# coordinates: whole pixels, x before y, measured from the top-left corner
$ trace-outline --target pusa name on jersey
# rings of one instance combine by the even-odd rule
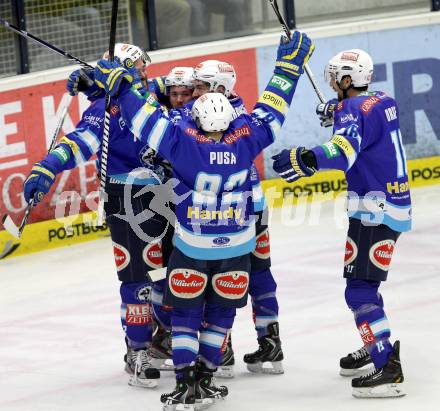
[[[250,115],[241,113],[231,123],[220,142],[215,142],[206,136],[196,125],[190,116],[188,107],[178,111],[177,117],[170,111],[170,117],[161,112],[156,106],[139,99],[136,94],[126,89],[120,93],[119,99],[122,115],[135,136],[145,142],[173,165],[173,173],[178,183],[174,188],[174,195],[176,202],[175,246],[187,256],[197,259],[223,259],[246,254],[256,249],[253,194],[253,187],[258,185],[258,177],[253,166],[253,161],[260,152],[274,141],[275,135],[284,121],[286,113],[296,88],[297,80],[287,80],[292,85],[286,93],[269,84]],[[263,97],[268,95],[272,96],[276,103]]]
[[[411,204],[406,159],[399,123],[399,113],[396,101],[382,92],[365,92],[357,96],[341,101],[337,106],[334,113],[334,127],[332,139],[328,142],[312,149],[316,156],[319,169],[339,169],[345,172],[348,185],[348,212],[350,217],[362,220],[364,224],[373,225],[384,224],[399,232],[411,230]]]

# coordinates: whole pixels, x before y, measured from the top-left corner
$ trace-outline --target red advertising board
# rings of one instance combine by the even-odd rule
[[[69,98],[65,90],[65,81],[63,80],[10,90],[0,93],[0,215],[7,213],[18,221],[26,206],[22,193],[22,185],[33,164],[45,155],[61,112]],[[43,203],[34,208],[29,222],[53,219],[56,204],[63,204],[62,198],[68,199],[63,203],[82,211],[89,209],[85,201],[98,186],[93,159],[78,169],[61,173]],[[248,110],[252,108],[258,96],[255,49],[243,50],[154,64],[149,67],[149,76],[166,75],[175,65],[193,66],[206,59],[216,59],[226,61],[234,65],[238,80],[236,90],[244,100]],[[63,129],[64,134],[73,130],[87,104],[86,100],[75,97],[72,102]],[[261,157],[258,162],[258,169],[262,172],[262,162]],[[73,197],[66,196],[66,192],[73,192]],[[70,198],[75,198],[74,204],[70,204]]]

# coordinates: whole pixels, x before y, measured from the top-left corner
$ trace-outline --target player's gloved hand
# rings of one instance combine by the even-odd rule
[[[281,36],[280,44],[277,51],[277,60],[276,60],[274,72],[278,74],[283,74],[293,79],[298,78],[304,71],[304,66],[308,61],[314,50],[314,46],[310,38],[304,33],[300,33],[299,31],[295,31],[292,35],[292,39],[290,40],[285,36]]]
[[[316,108],[316,113],[320,119],[320,123],[322,127],[328,127],[332,125],[333,123],[333,117],[334,111],[338,103],[338,99],[332,99],[325,103],[320,103]]]
[[[103,90],[94,82],[94,73],[93,69],[87,69],[83,68],[74,71],[70,74],[68,79],[66,88],[71,96],[75,96],[80,92],[84,93],[90,101],[93,101],[100,97],[102,97],[104,94]]]
[[[112,62],[104,59],[98,61],[96,68],[95,66],[94,77],[95,83],[111,96],[114,97],[118,95],[122,86],[128,83],[130,87],[133,82],[133,77],[128,70],[120,66],[120,64],[116,61]]]
[[[29,175],[24,182],[24,196],[27,203],[29,203],[32,198],[34,199],[34,204],[39,203],[43,198],[45,194],[47,194],[55,179],[56,173],[54,169],[48,162],[43,160],[34,164]]]
[[[316,159],[313,153],[307,150],[303,147],[295,147],[290,150],[285,149],[271,158],[274,159],[273,168],[280,176],[288,182],[293,182],[303,177],[310,176],[316,172]],[[311,153],[307,166],[302,157],[301,156],[307,153]]]

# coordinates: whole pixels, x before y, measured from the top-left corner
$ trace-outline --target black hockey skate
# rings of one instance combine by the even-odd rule
[[[216,378],[234,378],[234,369],[235,361],[233,347],[232,349],[231,334],[228,337],[227,343],[225,346],[222,358],[220,365],[215,373]]]
[[[152,357],[152,364],[156,367],[161,371],[173,371],[174,369],[172,358],[171,334],[171,330],[163,329],[160,324],[155,323],[152,342],[152,345],[150,349],[150,353]]]
[[[259,346],[258,350],[253,353],[246,354],[244,357],[244,361],[247,365],[247,369],[251,372],[257,373],[278,374],[283,374],[284,372],[282,364],[282,360],[284,359],[283,353],[281,347],[281,343],[279,335],[279,324],[276,322],[267,326],[269,334],[258,339]],[[263,367],[263,363],[270,363],[271,367]]]
[[[131,375],[128,384],[132,386],[147,388],[152,388],[157,387],[160,376],[159,370],[153,367],[151,363],[151,357],[146,349],[135,350],[127,347],[127,353],[124,357],[125,364],[125,371]]]
[[[228,388],[222,385],[217,387],[215,384],[215,379],[214,374],[215,370],[208,369],[203,362],[199,361],[196,365],[196,371],[195,376],[196,384],[195,388],[196,404],[196,409],[201,409],[205,408],[210,405],[216,400],[224,399],[228,394]]]
[[[351,353],[344,357],[340,359],[340,376],[354,376],[360,372],[364,371],[368,366],[372,365],[372,360],[368,352],[365,347],[363,347],[356,351]]]
[[[179,372],[180,377],[176,377],[176,385],[173,392],[166,394],[162,394],[160,399],[163,404],[163,411],[184,411],[195,411],[195,386],[194,367],[186,367]]]
[[[391,355],[388,362],[384,367],[376,369],[368,374],[352,380],[353,396],[360,398],[377,398],[398,397],[406,395],[402,387],[404,379],[400,361],[400,341],[395,341],[393,348],[394,351]]]

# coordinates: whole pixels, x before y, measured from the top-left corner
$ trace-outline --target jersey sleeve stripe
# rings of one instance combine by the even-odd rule
[[[96,153],[98,150],[101,144],[99,138],[90,130],[85,129],[80,131],[78,129],[75,133],[78,137],[89,149],[91,153],[92,154]]]
[[[345,155],[348,164],[347,165],[347,171],[351,168],[355,161],[357,157],[357,153],[350,142],[345,138],[345,137],[335,134],[331,140],[331,142],[340,148]]]
[[[153,149],[157,151],[159,151],[159,149],[161,142],[166,130],[169,123],[168,121],[163,118],[160,118],[156,123],[153,128],[148,138],[148,145]]]
[[[139,138],[146,123],[151,116],[157,109],[157,108],[153,106],[146,102],[141,108],[135,115],[132,122],[131,130],[135,137]]]

